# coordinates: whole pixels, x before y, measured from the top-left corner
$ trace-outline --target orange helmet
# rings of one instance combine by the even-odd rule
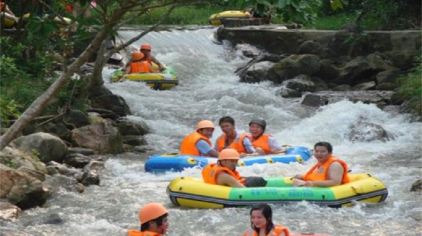
[[[145,49],[146,50],[151,50],[151,45],[147,43],[143,44],[142,44],[140,48],[141,50]]]
[[[167,209],[161,204],[159,203],[148,203],[141,208],[139,212],[139,219],[141,223],[142,224],[143,224],[152,220],[156,219],[161,216],[168,213]]]
[[[144,58],[144,54],[141,52],[133,52],[131,56],[132,56],[132,60],[142,60],[140,59]]]
[[[231,148],[226,148],[228,149],[224,149],[219,153],[218,160],[238,160],[240,159],[240,155],[236,150]]]
[[[214,129],[214,125],[212,121],[206,120],[202,120],[199,122],[198,123],[196,127],[196,131],[198,131],[200,129],[206,128],[210,128]]]

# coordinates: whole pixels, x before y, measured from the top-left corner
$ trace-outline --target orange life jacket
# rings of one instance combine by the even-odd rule
[[[251,134],[252,140],[252,145],[256,148],[260,148],[266,153],[264,154],[269,154],[271,153],[271,149],[269,143],[269,137],[272,135],[266,134],[262,134],[261,136],[254,140]]]
[[[217,179],[218,175],[222,172],[224,172],[228,174],[233,177],[241,183],[244,184],[244,180],[236,170],[232,170],[226,167],[221,166],[215,163],[206,166],[202,171],[202,176],[205,183],[218,185],[217,184]]]
[[[283,232],[285,236],[289,236],[290,234],[288,228],[281,225],[275,225],[273,229],[266,235],[269,236],[280,236]],[[258,236],[258,234],[253,229],[249,229],[244,232],[243,236]]]
[[[248,134],[241,134],[239,137],[239,138],[233,140],[233,142],[227,145],[226,146],[226,141],[227,137],[226,134],[222,134],[216,141],[216,150],[219,152],[226,148],[232,148],[238,151],[240,153],[238,154],[246,153],[246,150],[243,144],[245,137],[248,137]]]
[[[304,180],[307,181],[319,181],[328,180],[328,176],[329,170],[328,172],[330,165],[334,162],[339,162],[342,166],[344,170],[342,178],[342,184],[350,182],[348,175],[348,167],[346,163],[342,160],[338,159],[335,157],[331,155],[323,164],[318,163],[313,166],[304,176]]]
[[[128,236],[159,236],[163,235],[155,232],[147,231],[130,230],[128,230]]]
[[[151,66],[147,61],[143,60],[141,61],[135,61],[130,64],[130,73],[152,73]]]
[[[196,147],[196,143],[201,140],[203,140],[207,142],[211,147],[212,145],[212,144],[209,138],[195,131],[184,138],[180,146],[180,151],[179,149],[180,154],[189,155],[193,155],[200,156],[201,154],[197,148]]]

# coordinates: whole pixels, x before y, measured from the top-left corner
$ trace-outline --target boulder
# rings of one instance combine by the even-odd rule
[[[268,71],[274,64],[273,62],[267,61],[261,61],[250,66],[244,73],[241,77],[241,82],[245,82],[252,83],[263,81],[268,79]]]
[[[73,167],[78,168],[82,168],[89,163],[92,159],[92,158],[79,153],[73,153],[68,155],[65,161],[65,163]]]
[[[0,163],[14,169],[24,168],[28,170],[32,170],[42,174],[42,175],[47,174],[47,169],[45,163],[41,162],[37,157],[34,157],[27,153],[10,147],[6,147],[1,151],[0,152]]]
[[[147,143],[145,139],[139,136],[135,135],[127,135],[123,136],[123,143],[126,144],[133,146],[146,145]]]
[[[105,122],[85,126],[72,130],[72,140],[78,145],[82,147],[89,148],[97,151],[100,153],[122,153],[123,149],[122,137],[118,129],[112,126],[112,122],[107,120],[103,121]]]
[[[376,84],[375,81],[369,81],[367,82],[361,83],[354,86],[353,86],[352,90],[369,90],[375,88]]]
[[[102,109],[109,110],[115,113],[120,116],[125,116],[131,114],[130,110],[124,99],[121,96],[113,94],[112,92],[104,87],[101,87],[101,88],[92,93],[90,99],[92,108],[97,108]]]
[[[324,91],[329,89],[329,87],[328,83],[327,83],[322,79],[318,77],[314,76],[310,78],[312,83],[314,84],[314,88],[313,91]],[[313,90],[308,90],[311,91]]]
[[[305,41],[300,45],[298,50],[298,54],[308,54],[321,55],[322,48],[321,44],[313,40],[309,40]]]
[[[0,201],[0,219],[5,220],[11,221],[15,221],[20,215],[21,213],[21,209],[18,207],[10,203],[2,201]]]
[[[89,124],[89,120],[87,114],[79,110],[70,110],[65,114],[63,118],[63,122],[69,127],[72,129],[84,126]]]
[[[237,44],[235,47],[236,50],[241,52],[243,56],[251,58],[257,57],[260,53],[259,49],[255,48],[257,47],[252,46],[249,44]]]
[[[149,133],[149,128],[145,122],[143,121],[133,121],[127,119],[127,118],[123,118],[118,120],[116,125],[122,136],[123,135],[144,135],[148,133]]]
[[[284,87],[283,86],[280,90],[280,95],[285,98],[289,98],[300,97],[302,96],[302,92],[292,89]]]
[[[63,121],[58,120],[53,122],[48,122],[38,127],[35,127],[31,132],[31,129],[29,128],[25,130],[27,131],[23,134],[27,134],[26,135],[38,132],[49,133],[54,135],[58,137],[63,140],[70,141],[70,131],[67,127],[63,122]]]
[[[379,72],[379,71],[374,70],[369,64],[365,57],[359,56],[361,57],[357,57],[352,60],[348,62],[341,68],[340,69],[340,77],[335,82],[343,84],[355,85],[359,83],[369,81],[373,79],[371,78]]]
[[[376,140],[385,142],[391,139],[387,132],[381,125],[364,121],[358,121],[358,122],[350,126],[349,140],[353,142],[369,142],[374,141]]]
[[[416,51],[402,50],[395,50],[393,51],[387,52],[385,53],[388,57],[392,63],[393,66],[399,68],[403,70],[411,69],[414,65]]]
[[[301,74],[310,75],[316,74],[320,69],[320,62],[318,57],[314,55],[310,54],[304,54],[302,55],[292,55],[288,57],[283,59],[277,63],[269,70],[268,74],[268,78],[276,83],[280,83],[285,80],[290,79],[296,76]]]
[[[90,163],[83,168],[83,174],[80,181],[82,184],[86,186],[91,185],[99,185],[100,183],[99,174],[100,170],[104,169],[104,162],[100,161],[91,161]]]
[[[70,177],[72,177],[76,178],[82,175],[82,171],[78,169],[62,164],[52,161],[48,163],[48,167],[49,173],[51,175],[57,173]],[[54,171],[53,169],[54,167]]]
[[[328,102],[328,98],[323,96],[311,93],[308,93],[304,95],[301,102],[302,105],[313,107],[319,107],[325,105],[327,105],[329,101]]]
[[[49,176],[48,177],[44,183],[45,186],[48,187],[53,195],[59,193],[60,189],[63,189],[67,191],[74,192],[82,193],[85,189],[84,185],[80,183],[74,178],[66,176],[55,174],[57,175]]]
[[[95,154],[95,151],[91,149],[87,148],[75,147],[69,147],[68,149],[68,153],[71,154],[76,154],[76,153],[84,155],[91,155]]]
[[[376,52],[376,53],[369,54],[366,58],[370,67],[374,70],[379,72],[380,71],[389,70],[393,68],[393,67],[389,61],[385,59],[386,56],[380,53]]]
[[[352,87],[350,85],[346,84],[342,84],[334,87],[333,88],[332,90],[337,91],[348,91],[352,90]]]
[[[109,119],[116,120],[122,116],[120,115],[111,110],[100,108],[90,108],[86,110],[88,111],[88,113],[89,123],[92,124],[93,122],[93,120],[92,120],[95,116],[93,117],[94,114],[97,114],[100,118],[104,118]],[[95,121],[94,122],[95,124]]]
[[[388,70],[380,72],[376,75],[376,80],[378,85],[388,82],[389,83],[395,83],[396,79],[400,74],[400,70],[395,68],[393,68]]]
[[[4,165],[0,164],[0,198],[5,198],[11,203],[16,205],[22,209],[26,209],[44,204],[50,194],[49,190],[43,186],[41,181],[26,174],[20,171],[12,169]]]
[[[12,146],[16,147],[18,149],[25,151],[29,153],[35,153],[42,162],[46,163],[52,161],[62,162],[65,157],[67,153],[67,145],[59,138],[53,135],[46,133],[39,132],[25,136],[20,137],[16,139],[12,142]]]
[[[301,74],[301,75],[296,76],[292,79],[287,80],[282,83],[283,86],[284,84],[287,88],[301,92],[310,91],[315,91],[316,86],[315,85],[310,76]]]
[[[312,106],[316,107],[333,103],[343,100],[348,100],[354,102],[360,101],[364,103],[373,103],[377,105],[377,106],[381,108],[392,103],[392,95],[395,93],[392,91],[386,91],[369,90],[365,91],[322,91],[311,93],[305,94],[302,99],[301,104],[303,105]]]
[[[321,60],[320,68],[319,72],[316,73],[316,75],[325,81],[334,81],[338,79],[339,75],[339,69],[335,66],[334,66],[332,61],[330,60],[324,59],[326,60]]]
[[[419,179],[415,181],[412,185],[410,191],[415,191],[419,192],[422,191],[422,179]]]
[[[100,179],[98,173],[95,171],[91,171],[91,170],[89,171],[84,171],[82,176],[80,182],[81,183],[85,186],[94,185],[99,185],[100,183]]]
[[[296,59],[297,65],[298,70],[302,73],[299,74],[312,75],[316,73],[320,70],[320,60],[318,56],[310,54],[305,54],[301,55],[297,55]]]

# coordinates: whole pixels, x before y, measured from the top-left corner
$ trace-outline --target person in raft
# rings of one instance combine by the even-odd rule
[[[236,169],[236,167],[240,158],[240,154],[234,149],[230,148],[227,148],[222,150],[219,154],[217,163],[208,164],[202,171],[202,176],[205,183],[219,185],[223,185],[231,187],[259,187],[266,186],[267,182],[264,178],[256,176],[246,177],[241,177],[239,173]]]
[[[254,119],[250,121],[249,126],[250,135],[252,143],[258,154],[261,155],[273,154],[284,153],[285,151],[275,138],[269,134],[264,133],[266,128],[266,121],[261,119]]]
[[[128,63],[126,70],[126,74],[137,73],[150,73],[152,72],[151,65],[145,59],[145,57],[143,53],[138,51],[134,52],[133,52],[131,56],[131,63]]]
[[[245,179],[236,171],[236,167],[238,162],[240,158],[240,154],[234,149],[230,148],[226,148],[219,153],[217,163],[208,164],[202,171],[202,175],[204,182],[209,184],[224,185],[232,187],[245,187]]]
[[[314,145],[314,155],[318,162],[306,173],[303,175],[296,175],[293,179],[293,184],[296,186],[304,186],[327,187],[334,186],[350,182],[349,181],[348,172],[348,166],[344,161],[339,159],[332,155],[333,148],[331,144],[327,142],[319,142]]]
[[[229,116],[225,116],[219,119],[219,125],[223,133],[223,134],[218,137],[215,144],[215,149],[219,152],[226,148],[231,148],[235,149],[242,155],[247,154],[251,154],[255,153],[255,149],[252,144],[249,137],[247,133],[240,134],[236,131],[235,126],[235,122],[233,118]]]
[[[160,71],[155,71],[153,72],[157,72],[165,70],[165,69],[164,65],[157,60],[151,53],[152,48],[150,44],[145,43],[140,46],[140,51],[145,55],[145,59],[151,64],[152,67],[153,63],[157,65],[158,65],[158,70]],[[153,69],[154,71],[154,68]]]
[[[148,203],[141,208],[139,212],[139,218],[141,225],[140,230],[128,230],[128,236],[159,236],[164,235],[167,231],[169,226],[168,219],[168,212],[165,207],[158,203]]]
[[[272,210],[269,205],[264,203],[259,205],[253,206],[250,212],[250,216],[251,228],[247,230],[243,233],[243,236],[289,236],[290,234],[288,228],[281,225],[275,225],[272,220]]]
[[[218,156],[218,152],[212,148],[212,144],[210,140],[214,131],[214,125],[212,121],[206,120],[202,120],[196,125],[196,130],[188,135],[182,140],[179,151],[180,154],[189,155],[203,156],[216,157]]]

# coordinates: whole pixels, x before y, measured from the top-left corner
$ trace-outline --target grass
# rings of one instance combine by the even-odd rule
[[[340,13],[334,15],[322,16],[318,17],[313,25],[305,25],[305,28],[312,28],[324,30],[337,30],[342,28],[347,24],[353,23],[357,16],[356,14],[350,13]],[[363,18],[362,24],[362,28],[365,30],[378,30],[380,29],[380,25],[384,25],[381,19],[376,19],[378,18],[368,16],[368,17]]]

